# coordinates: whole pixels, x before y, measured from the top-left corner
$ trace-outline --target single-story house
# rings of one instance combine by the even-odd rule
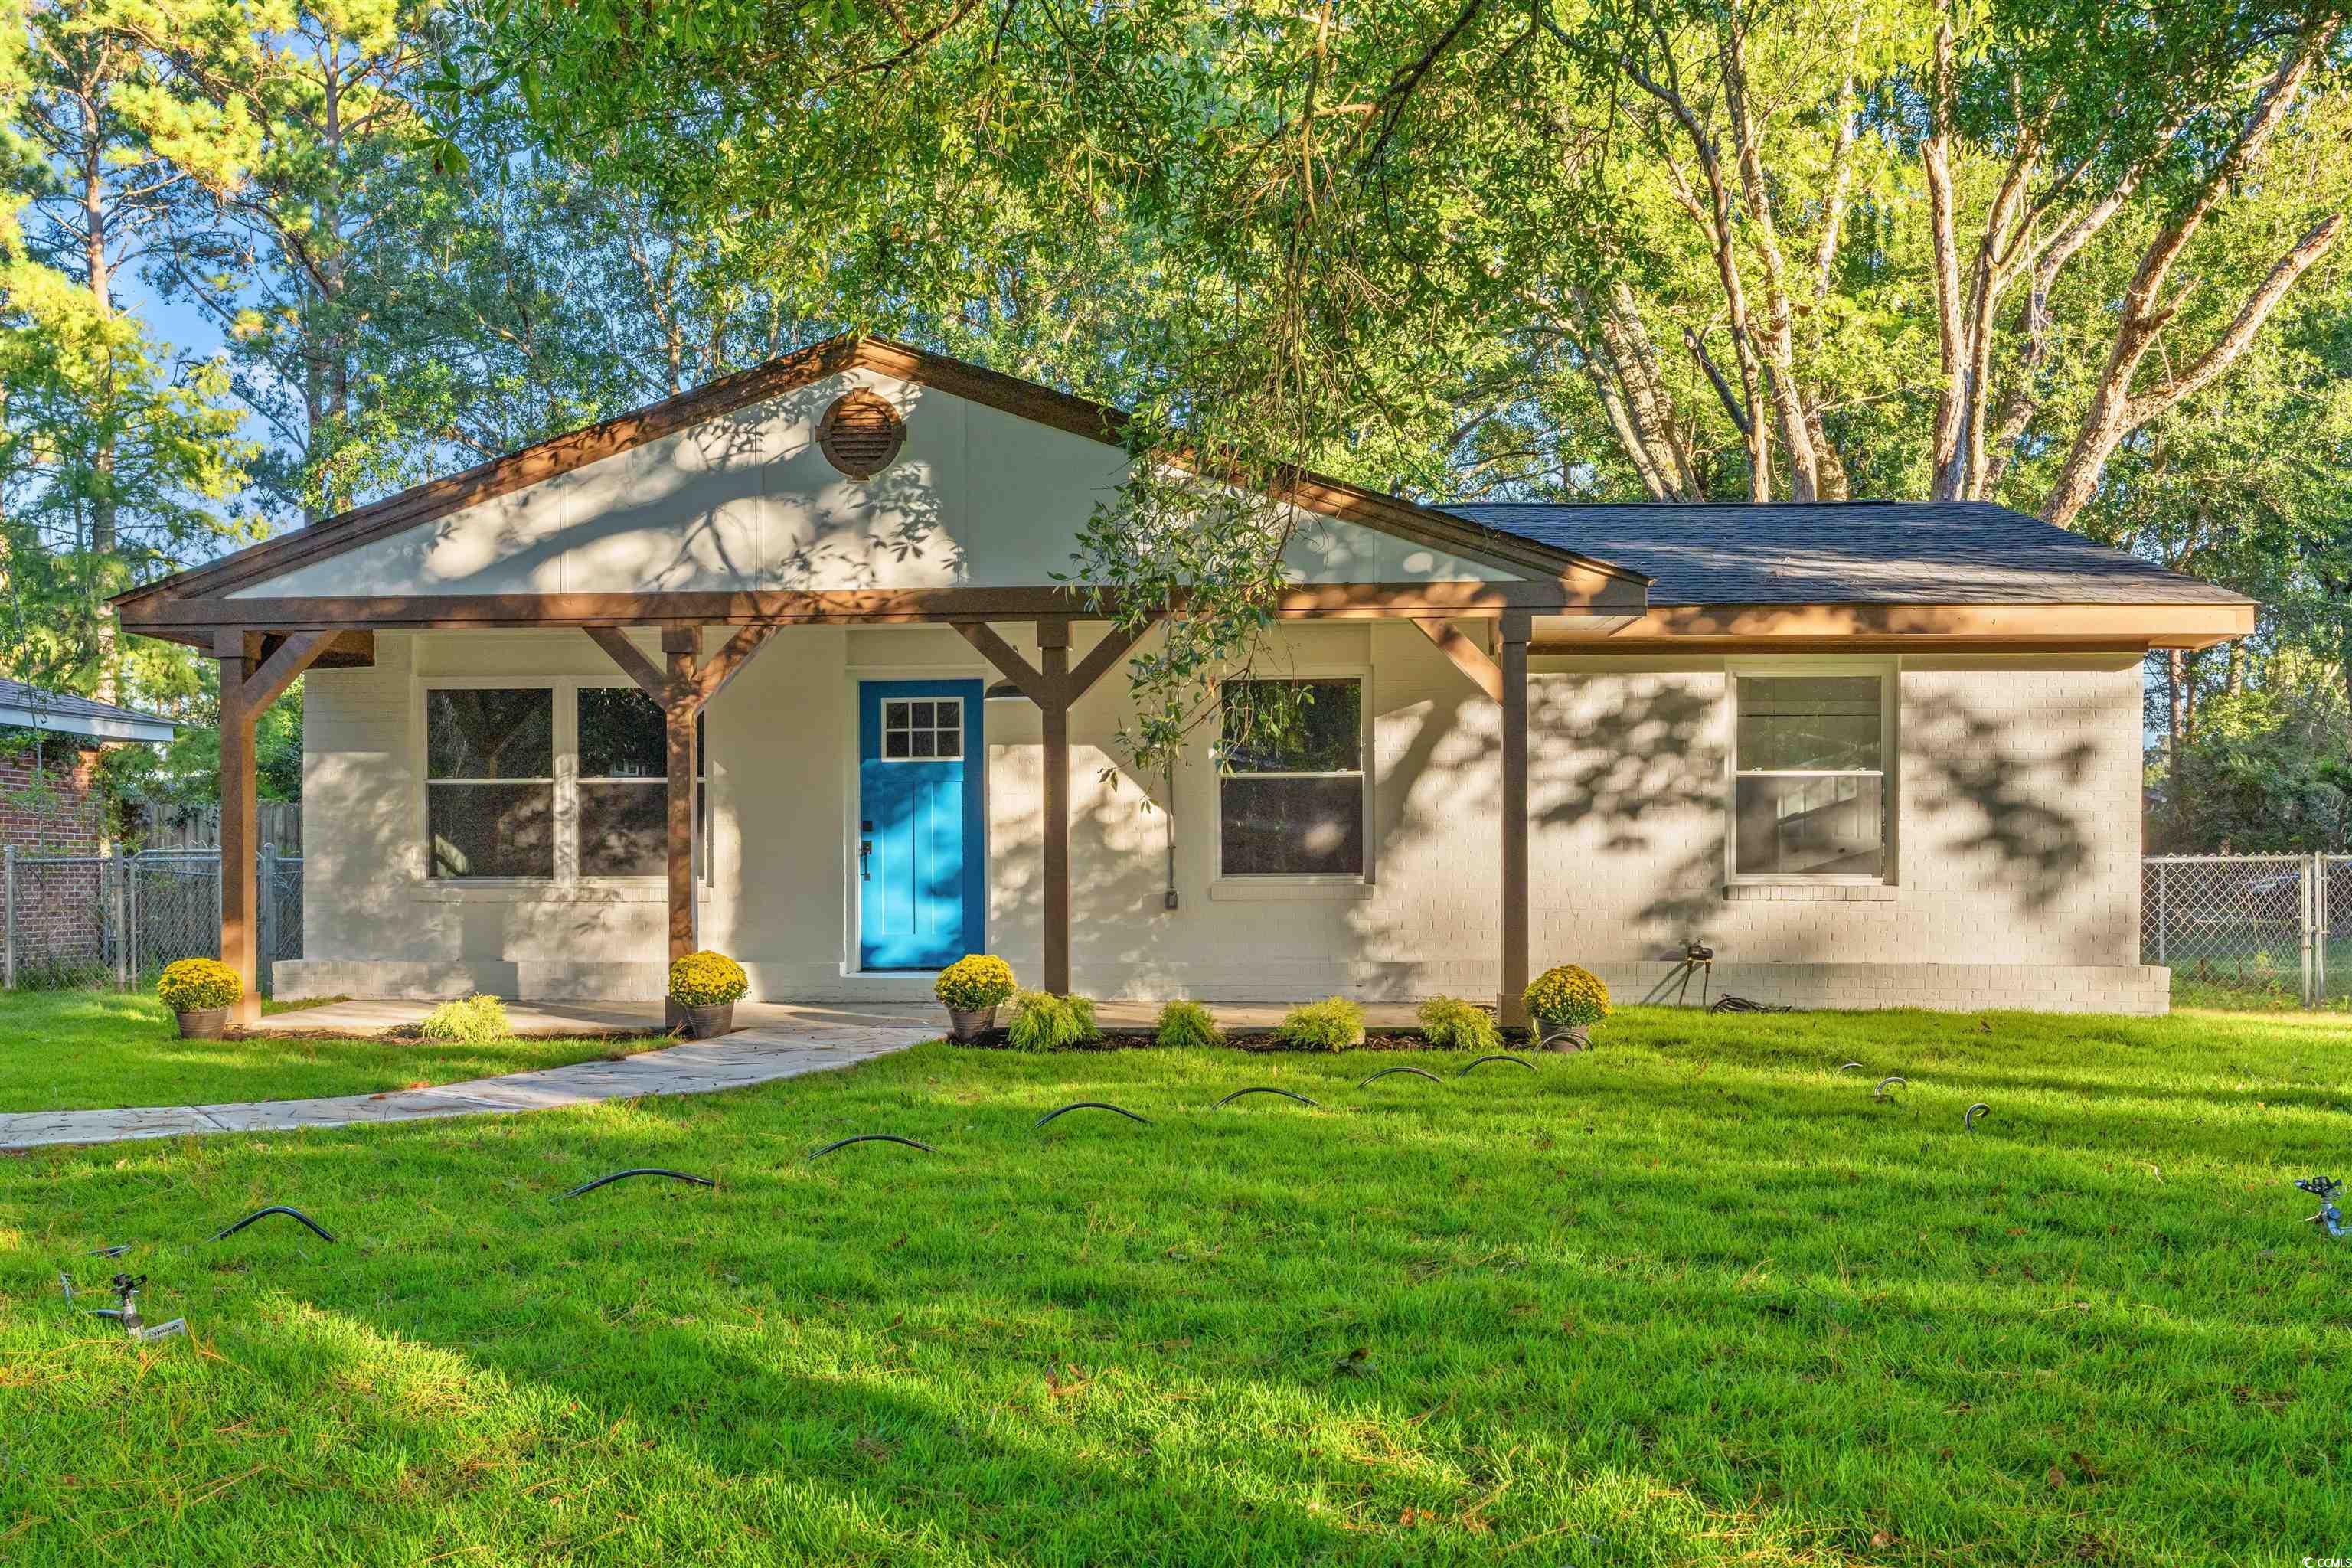
[[[846,337],[273,540],[119,598],[125,629],[201,645],[223,664],[223,845],[250,867],[253,716],[305,669],[305,958],[277,965],[278,994],[657,996],[669,956],[705,945],[740,958],[760,999],[833,1001],[922,996],[934,969],[968,951],[1003,953],[1028,983],[1125,998],[1499,997],[1508,1012],[1532,968],[1574,960],[1633,998],[1678,985],[1686,942],[1716,950],[1711,988],[1788,1003],[2162,1011],[2169,976],[2138,962],[2142,659],[2150,648],[2208,647],[2252,629],[2252,603],[1990,504],[1428,506],[1307,475],[1277,499],[1297,515],[1278,628],[1252,679],[1312,684],[1308,718],[1283,745],[1222,748],[1209,732],[1168,776],[1132,777],[1114,752],[1132,642],[1066,587],[1076,533],[1127,472],[1113,410],[874,337]],[[224,955],[252,973],[251,888],[224,894]]]

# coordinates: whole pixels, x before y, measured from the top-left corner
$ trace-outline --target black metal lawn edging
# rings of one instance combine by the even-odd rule
[[[665,1168],[633,1168],[613,1173],[583,1184],[559,1195],[557,1201],[576,1197],[607,1184],[635,1176],[659,1176],[708,1187],[716,1187],[715,1180]]]
[[[211,1239],[219,1241],[240,1231],[262,1218],[275,1215],[282,1215],[299,1221],[325,1241],[331,1243],[337,1238],[299,1210],[286,1205],[272,1205],[258,1210],[219,1231]]]

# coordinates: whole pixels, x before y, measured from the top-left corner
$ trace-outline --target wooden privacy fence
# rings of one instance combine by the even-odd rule
[[[147,849],[121,856],[25,856],[9,847],[0,852],[0,981],[7,989],[104,985],[144,988],[166,964],[181,958],[220,956],[220,858],[217,849]],[[302,956],[302,860],[267,843],[257,859],[259,893],[260,984],[267,994],[274,961]]]
[[[218,849],[221,812],[217,805],[184,806],[148,802],[132,802],[132,836],[144,850]],[[275,845],[281,855],[299,858],[303,852],[301,804],[298,801],[262,801],[257,803],[258,842]]]

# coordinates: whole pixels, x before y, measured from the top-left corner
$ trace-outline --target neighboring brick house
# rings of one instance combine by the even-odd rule
[[[44,690],[17,680],[0,679],[0,843],[15,847],[18,854],[71,855],[98,853],[106,837],[105,813],[96,785],[97,763],[105,747],[122,742],[168,742],[177,726],[175,721],[68,694]]]

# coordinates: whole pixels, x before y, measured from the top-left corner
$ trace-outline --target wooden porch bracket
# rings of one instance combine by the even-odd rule
[[[1034,666],[985,621],[954,622],[957,631],[1005,678],[1038,706],[1042,717],[1044,926],[1043,940],[1044,989],[1066,995],[1071,987],[1068,787],[1070,709],[1128,653],[1159,618],[1156,615],[1132,629],[1113,627],[1073,669],[1069,664],[1070,627],[1066,619],[1042,619],[1036,622],[1041,668]]]
[[[329,629],[297,632],[266,644],[262,634],[240,629],[221,629],[215,635],[213,655],[220,666],[220,768],[221,958],[238,975],[243,990],[229,1016],[233,1026],[247,1027],[259,1017],[259,984],[256,726],[258,716],[305,670],[335,643],[338,634]]]
[[[1415,618],[1411,622],[1491,700],[1499,703],[1504,700],[1503,676],[1494,658],[1448,620]]]

